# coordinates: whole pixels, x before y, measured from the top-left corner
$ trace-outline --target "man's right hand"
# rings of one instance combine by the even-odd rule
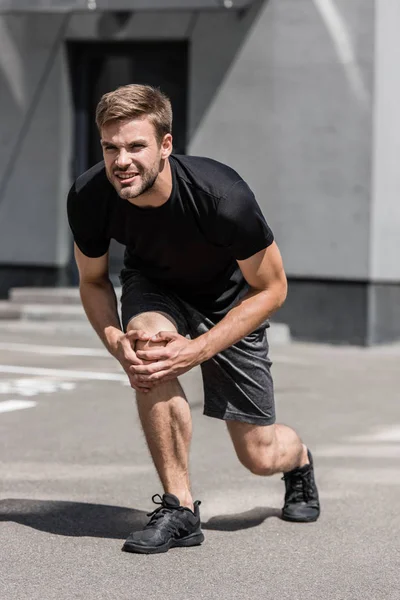
[[[142,365],[145,363],[136,356],[135,347],[136,341],[149,341],[153,335],[151,335],[142,330],[130,330],[129,335],[122,333],[114,340],[111,346],[110,351],[115,358],[119,361],[126,373],[129,379],[131,387],[137,391],[144,392],[148,392],[154,385],[150,382],[138,382],[135,377],[129,369],[130,366],[135,365]]]

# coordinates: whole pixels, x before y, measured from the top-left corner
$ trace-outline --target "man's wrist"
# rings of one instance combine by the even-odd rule
[[[196,347],[197,357],[198,355],[197,363],[198,365],[208,360],[213,356],[210,354],[208,345],[207,340],[207,334],[204,334],[192,340]]]
[[[119,328],[113,326],[105,327],[104,333],[106,346],[109,352],[113,355],[116,353],[119,341],[124,334]]]

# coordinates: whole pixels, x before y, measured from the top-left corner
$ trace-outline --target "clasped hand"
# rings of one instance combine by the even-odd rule
[[[135,351],[137,358],[146,363],[131,365],[129,369],[135,380],[139,383],[151,384],[152,387],[161,382],[165,382],[176,378],[200,363],[200,352],[195,340],[190,340],[175,332],[165,331],[152,336],[149,341],[153,343],[164,343],[166,344]]]

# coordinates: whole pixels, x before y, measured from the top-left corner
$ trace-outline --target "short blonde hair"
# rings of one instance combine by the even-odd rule
[[[96,123],[99,130],[107,123],[114,120],[134,119],[144,116],[148,116],[155,129],[156,137],[160,145],[165,135],[172,132],[172,109],[170,100],[161,90],[147,85],[129,84],[118,88],[103,95],[98,104],[96,110]]]

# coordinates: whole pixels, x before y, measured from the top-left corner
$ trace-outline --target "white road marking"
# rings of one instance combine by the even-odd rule
[[[328,479],[325,480],[324,487],[327,485],[336,488],[342,488],[344,492],[343,496],[346,497],[351,491],[349,483],[354,493],[354,486],[359,485],[364,485],[369,486],[370,490],[374,488],[370,487],[376,485],[400,486],[400,468],[383,466],[378,468],[367,465],[363,468],[354,468],[338,467],[329,469]]]
[[[36,402],[28,400],[14,400],[10,399],[12,400],[0,401],[0,413],[9,412],[17,410],[25,409],[30,408],[36,406]]]
[[[393,443],[400,442],[400,425],[393,425],[377,430],[371,434],[367,434],[348,437],[347,440],[351,442],[388,442],[386,443],[395,442]]]
[[[79,356],[102,357],[112,357],[105,349],[101,349],[77,347],[41,345],[35,345],[19,343],[6,343],[2,342],[0,345],[0,350],[15,352],[29,353],[49,355],[66,356]]]
[[[67,480],[84,479],[123,478],[142,473],[150,473],[154,472],[154,468],[151,463],[139,465],[103,464],[84,464],[68,463],[46,462],[0,462],[0,478],[3,482],[8,481],[40,481],[49,479],[54,480]]]
[[[374,458],[400,458],[400,445],[377,445],[379,446],[363,445],[345,445],[329,446],[324,448],[320,447],[316,453],[315,451],[316,456],[321,457],[332,457],[355,458],[363,458],[367,459]]]
[[[49,379],[37,378],[20,378],[22,379],[6,380],[0,380],[0,394],[14,395],[15,394],[22,396],[34,396],[43,393],[54,393],[60,391],[70,391],[76,388],[76,384],[74,383]]]
[[[77,370],[79,371],[58,369],[46,368],[27,367],[8,365],[0,365],[0,373],[38,376],[47,377],[66,378],[84,380],[120,381],[121,382],[125,382],[127,378],[127,375],[115,373],[110,373],[98,371],[87,371]]]

